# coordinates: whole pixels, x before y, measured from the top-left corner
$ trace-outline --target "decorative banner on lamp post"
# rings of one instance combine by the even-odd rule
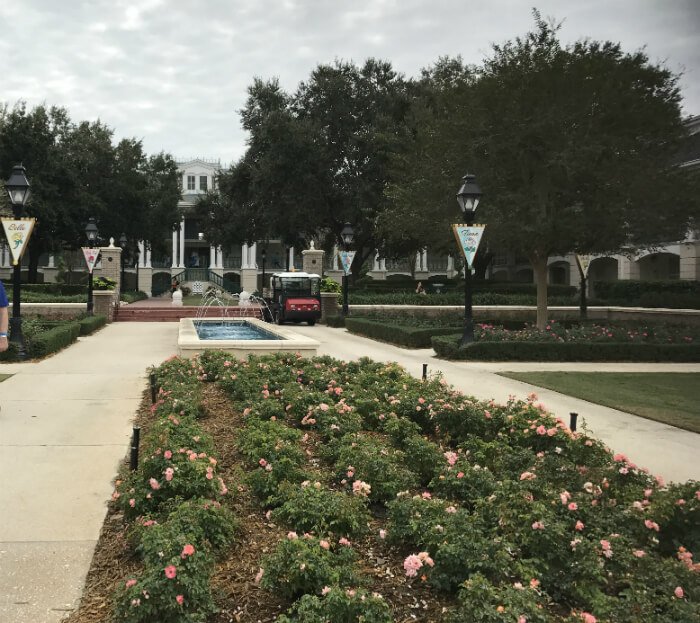
[[[2,223],[13,260],[15,266],[19,264],[26,248],[35,223],[35,218],[17,219],[2,218]]]
[[[88,269],[89,273],[92,274],[95,266],[98,260],[100,249],[98,248],[87,248],[83,247],[82,249]]]
[[[576,253],[576,260],[584,278],[588,278],[588,271],[591,263],[595,256],[588,254],[580,255]]]
[[[484,225],[474,225],[454,224],[453,231],[458,244],[462,250],[468,266],[471,270],[485,227]]]
[[[351,266],[356,253],[356,251],[339,251],[338,255],[339,255],[340,262],[343,269],[345,275],[349,275],[351,271]]]

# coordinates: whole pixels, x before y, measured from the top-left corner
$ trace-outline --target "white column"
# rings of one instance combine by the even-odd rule
[[[178,265],[178,244],[177,231],[173,229],[172,236],[172,251],[171,258],[172,256],[171,264],[171,268],[176,268]]]
[[[223,270],[224,268],[223,248],[219,245],[216,250],[217,252],[217,265],[216,267]]]
[[[339,250],[337,245],[335,245],[333,249],[333,262],[332,266],[334,271],[340,270],[339,264],[338,253]]]
[[[143,241],[140,239],[137,243],[138,249],[138,264],[139,268],[145,268],[145,246]]]
[[[378,250],[375,254],[373,262],[373,271],[379,271],[380,269],[380,260]]]
[[[247,269],[248,267],[248,246],[245,242],[241,247],[241,269]]]
[[[447,269],[448,273],[454,270],[454,258],[452,255],[448,255],[447,262]]]
[[[290,247],[289,252],[289,264],[290,270],[294,270],[294,247]]]
[[[180,225],[180,237],[179,260],[179,268],[185,268],[185,219],[183,218]]]
[[[421,252],[416,252],[415,261],[415,271],[422,271],[421,260]]]
[[[145,268],[152,268],[152,265],[151,248],[149,243],[145,241],[144,244],[145,248],[146,256]]]
[[[257,242],[254,242],[250,247],[250,259],[249,257],[250,268],[258,269],[257,258]]]
[[[216,250],[214,246],[210,245],[210,253],[209,268],[216,268]]]
[[[386,264],[386,260],[387,259],[384,258],[380,259],[380,270],[386,272],[387,270]]]
[[[3,243],[0,255],[0,267],[6,267],[10,266],[9,247]]]

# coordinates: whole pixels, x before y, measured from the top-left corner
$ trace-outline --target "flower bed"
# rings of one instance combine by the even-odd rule
[[[246,584],[287,611],[269,619],[231,603],[219,604],[228,614],[224,620],[301,622],[423,620],[457,622],[685,622],[700,620],[700,567],[694,561],[700,547],[700,483],[668,486],[584,433],[575,433],[546,413],[535,397],[502,405],[476,401],[450,390],[437,378],[418,382],[397,366],[364,361],[347,363],[325,358],[307,360],[281,355],[234,362],[221,353],[206,353],[197,362],[170,361],[157,372],[162,386],[155,412],[160,417],[146,440],[140,470],[119,485],[117,502],[132,522],[132,538],[143,561],[143,572],[125,577],[116,602],[119,621],[203,621],[213,609],[209,580],[214,581],[212,550],[235,561],[243,548],[261,547],[257,539],[230,546],[232,530],[221,529],[222,518],[187,514],[203,499],[213,498],[207,512],[223,498],[214,484],[220,464],[210,458],[218,439],[200,432],[203,382],[223,393],[241,425],[234,435],[236,451],[226,456],[241,463],[233,498],[253,494],[259,506],[244,521],[266,525],[267,540]]]

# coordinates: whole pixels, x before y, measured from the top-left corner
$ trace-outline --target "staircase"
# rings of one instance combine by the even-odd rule
[[[200,313],[200,307],[161,305],[141,305],[137,303],[131,305],[118,307],[115,311],[114,321],[121,322],[179,322],[180,318],[213,317],[244,318],[262,318],[262,310],[259,306],[241,307],[228,307],[212,306],[205,308]]]

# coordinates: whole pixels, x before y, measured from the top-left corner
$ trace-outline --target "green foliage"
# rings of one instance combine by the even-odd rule
[[[325,321],[327,326],[335,328],[341,328],[345,326],[345,317],[341,315],[328,315]]]
[[[321,280],[320,287],[320,292],[328,292],[341,294],[342,288],[340,284],[334,280],[329,277],[325,277]]]
[[[352,537],[361,535],[367,531],[367,525],[370,519],[366,499],[358,496],[350,496],[345,493],[330,490],[319,483],[304,482],[301,486],[288,485],[282,492],[285,502],[272,512],[273,520],[278,520],[295,531],[319,534],[334,534]]]
[[[31,358],[41,358],[58,351],[76,341],[81,332],[81,325],[77,322],[70,322],[66,323],[62,323],[46,330],[34,333],[28,332],[26,336],[27,352]]]
[[[340,545],[332,547],[329,541],[312,537],[300,538],[290,534],[290,538],[280,541],[273,553],[263,559],[262,564],[264,572],[261,586],[289,598],[296,598],[306,593],[314,594],[319,593],[326,586],[341,586],[357,585],[360,580],[353,565],[357,557],[352,548]]]
[[[116,289],[116,281],[113,279],[105,277],[93,277],[93,289],[100,291],[110,291]]]
[[[133,303],[139,301],[149,299],[148,295],[144,292],[140,291],[132,292],[134,291],[122,291],[120,294],[120,300],[129,303]]]
[[[268,464],[274,463],[283,458],[287,459],[296,464],[302,464],[304,457],[299,445],[302,435],[300,431],[279,422],[252,417],[247,420],[245,428],[240,433],[237,440],[237,446],[242,455],[246,458],[250,466],[260,466],[264,467]]]
[[[607,343],[589,342],[553,343],[516,341],[510,342],[473,342],[463,349],[459,348],[461,335],[432,337],[432,346],[439,357],[455,360],[504,360],[545,361],[656,361],[695,362],[700,361],[700,344],[665,344],[623,343],[615,342]]]
[[[351,332],[410,348],[428,348],[431,344],[431,338],[436,335],[447,335],[454,334],[460,327],[419,327],[407,326],[397,323],[354,317],[350,317],[345,320],[345,327]]]
[[[388,605],[378,593],[371,594],[363,589],[343,589],[335,587],[324,588],[324,594],[320,597],[307,594],[297,601],[288,613],[276,619],[277,623],[317,623],[321,621],[331,621],[335,623],[392,623],[393,619]]]
[[[101,328],[106,325],[107,321],[106,316],[97,314],[99,315],[86,316],[78,320],[80,327],[80,336],[88,335]]]
[[[405,454],[384,441],[382,438],[361,433],[347,434],[342,439],[335,465],[339,480],[350,487],[358,483],[365,483],[372,486],[368,496],[371,501],[385,503],[394,498],[398,492],[415,487],[418,483],[418,476],[408,467]],[[361,490],[358,494],[363,495]]]

